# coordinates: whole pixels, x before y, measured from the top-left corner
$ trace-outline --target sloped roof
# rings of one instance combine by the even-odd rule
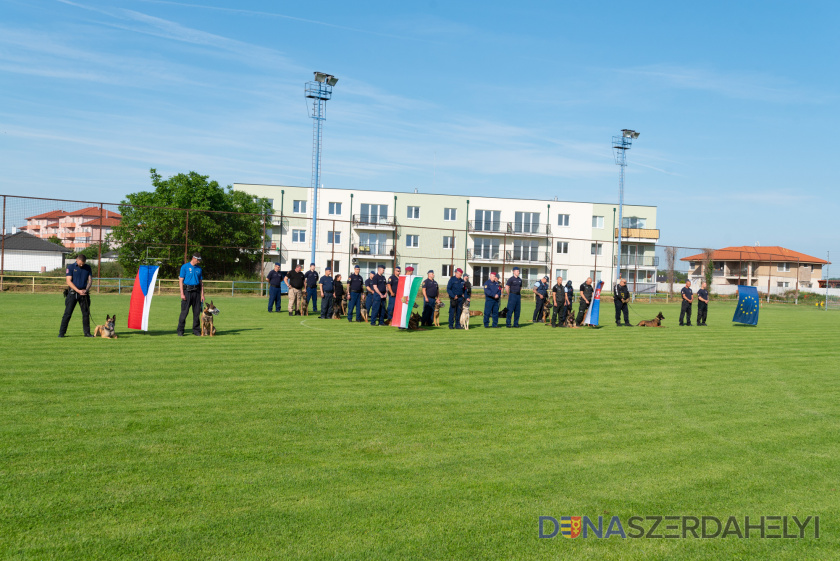
[[[3,244],[5,250],[34,251],[39,252],[49,252],[72,253],[71,250],[25,232],[17,232],[17,233],[4,236],[0,236],[0,239],[4,239]]]
[[[85,216],[100,217],[100,207],[93,206],[73,211],[66,212],[63,216]],[[102,214],[103,218],[113,217],[116,218],[121,218],[121,215],[112,211],[106,209],[102,209]]]
[[[121,218],[115,217],[103,217],[100,224],[100,219],[98,218],[83,223],[82,226],[88,226],[97,227],[101,226],[108,227],[119,226],[121,223]]]
[[[767,262],[793,262],[823,264],[829,264],[828,261],[779,246],[734,246],[713,250],[712,261],[744,261]],[[681,258],[681,261],[701,261],[707,258],[704,253]]]
[[[26,218],[26,220],[56,219],[61,217],[66,216],[66,212],[62,210],[55,210]]]

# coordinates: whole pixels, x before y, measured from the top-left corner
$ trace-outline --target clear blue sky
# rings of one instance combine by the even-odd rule
[[[0,0],[0,193],[119,201],[126,193],[149,188],[148,168],[156,167],[164,176],[193,169],[221,182],[309,185],[312,137],[302,87],[316,69],[340,77],[326,120],[323,183],[332,187],[537,197],[616,202],[618,173],[610,149],[611,136],[626,127],[642,132],[629,155],[626,202],[658,206],[662,243],[701,247],[751,244],[780,245],[839,261],[837,160],[840,2],[645,2],[334,2],[202,1]]]

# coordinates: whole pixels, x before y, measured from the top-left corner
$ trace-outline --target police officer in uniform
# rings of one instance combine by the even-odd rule
[[[471,295],[472,285],[469,279],[470,279],[469,274],[463,274],[464,284],[464,303],[469,304],[471,300]]]
[[[622,278],[618,282],[614,287],[614,295],[615,321],[617,326],[621,326],[620,320],[620,316],[623,312],[624,322],[624,326],[630,326],[628,315],[628,303],[630,298],[630,294],[626,284],[626,279]]]
[[[513,328],[519,328],[519,320],[521,309],[521,296],[522,280],[519,275],[520,271],[520,267],[513,267],[513,276],[509,278],[506,283],[505,290],[508,294],[507,312],[506,321],[506,327],[510,329],[513,318]]]
[[[386,288],[387,282],[384,274],[385,270],[384,266],[379,266],[377,270],[378,271],[374,278],[373,288],[375,293],[371,319],[371,325],[376,325],[381,326],[385,325],[385,321],[387,317]]]
[[[437,281],[434,280],[434,270],[428,270],[427,277],[421,285],[424,299],[424,303],[422,316],[421,325],[426,326],[433,326],[433,320],[435,303],[439,293],[439,287]]]
[[[698,290],[698,303],[697,326],[706,326],[707,310],[708,309],[709,295],[707,288],[707,283],[703,280],[700,290]]]
[[[303,292],[305,284],[305,277],[301,270],[303,266],[299,263],[295,265],[294,270],[287,273],[286,278],[287,285],[289,286],[288,305],[289,316],[291,317],[299,313],[300,307],[304,297]]]
[[[316,270],[315,263],[310,263],[310,270],[304,274],[306,289],[306,305],[308,308],[310,299],[310,297],[313,303],[312,311],[316,314],[318,309],[317,302],[318,287],[319,276]]]
[[[387,319],[392,320],[396,301],[399,282],[399,277],[401,274],[401,267],[395,267],[392,275],[388,277],[386,289],[388,296]]]
[[[365,304],[368,320],[372,322],[372,312],[375,301],[379,301],[374,289],[375,283],[374,279],[376,274],[375,270],[369,272],[369,278],[364,283],[366,294]]]
[[[348,280],[348,293],[349,291],[347,318],[349,323],[353,321],[353,313],[354,307],[356,312],[356,321],[361,323],[361,295],[364,290],[364,278],[359,274],[360,268],[357,264],[354,268],[354,272],[349,275]]]
[[[185,323],[188,313],[192,309],[193,319],[192,333],[200,337],[200,317],[204,300],[203,272],[199,264],[202,257],[198,254],[193,254],[190,262],[183,264],[179,274],[179,282],[181,301],[181,310],[177,330],[177,336],[184,336]]]
[[[489,323],[492,316],[492,328],[498,328],[499,307],[502,290],[501,285],[497,280],[497,273],[491,272],[488,279],[484,284],[485,303],[483,324],[485,328],[490,327]]]
[[[92,283],[92,270],[86,263],[86,257],[81,254],[76,257],[75,262],[67,266],[65,272],[66,276],[67,294],[65,298],[65,309],[60,326],[59,337],[64,337],[73,312],[78,303],[82,311],[83,331],[85,337],[93,337],[90,331],[90,301],[89,290]]]
[[[563,312],[567,303],[565,287],[563,285],[563,280],[561,276],[557,276],[556,284],[552,287],[552,302],[553,304],[551,320],[551,325],[554,329],[557,325],[557,320],[560,319],[561,325],[563,320],[559,318],[564,315]]]
[[[332,316],[332,311],[335,285],[332,276],[331,268],[327,267],[324,271],[324,275],[319,280],[319,290],[322,301],[320,319],[330,319]]]
[[[449,329],[462,329],[460,322],[460,317],[463,310],[464,296],[464,279],[462,278],[463,272],[462,268],[457,268],[454,276],[449,279],[447,286],[447,292],[450,298],[449,321]]]
[[[281,263],[275,263],[273,268],[266,277],[266,279],[269,283],[269,292],[268,311],[269,313],[281,311],[281,298],[282,288],[281,288],[284,276],[280,271]],[[271,310],[273,306],[275,310]]]
[[[560,327],[565,328],[566,326],[567,318],[569,314],[573,314],[574,293],[572,280],[568,280],[565,286],[566,300],[565,299],[566,304],[562,311],[560,319]]]
[[[591,277],[588,277],[585,282],[579,288],[580,296],[579,311],[576,320],[576,325],[581,325],[584,319],[585,314],[591,303],[592,297],[594,290]]]
[[[691,288],[691,281],[687,280],[685,285],[681,290],[681,310],[679,318],[679,325],[682,326],[686,325],[691,327],[691,319],[693,296],[693,292]],[[687,320],[684,324],[684,318],[687,314]]]
[[[544,276],[542,280],[538,282],[535,288],[535,299],[536,297],[535,309],[532,320],[535,323],[542,323],[541,315],[544,309],[548,292],[548,277]]]

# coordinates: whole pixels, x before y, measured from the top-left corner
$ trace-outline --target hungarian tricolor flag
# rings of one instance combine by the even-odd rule
[[[128,328],[133,329],[148,330],[148,320],[152,298],[154,293],[154,288],[158,273],[159,266],[152,266],[144,265],[139,268],[132,291],[128,319]]]
[[[582,324],[587,325],[592,325],[597,326],[599,323],[599,313],[601,292],[604,284],[603,280],[598,282],[598,283],[591,303],[585,314]]]
[[[399,277],[399,281],[397,291],[397,298],[394,309],[393,318],[390,325],[402,328],[408,328],[409,320],[413,311],[413,307],[422,282],[421,276],[412,275],[405,275]]]

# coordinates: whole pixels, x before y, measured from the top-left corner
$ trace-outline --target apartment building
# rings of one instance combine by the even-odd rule
[[[120,224],[122,218],[120,214],[94,206],[72,211],[56,210],[25,218],[26,224],[19,229],[40,238],[45,239],[56,236],[66,248],[75,249],[84,249],[95,243],[106,240],[114,227]]]
[[[322,188],[318,190],[316,265],[320,271],[328,264],[346,277],[357,263],[364,273],[382,264],[389,270],[395,265],[412,266],[419,275],[433,269],[438,279],[445,282],[459,266],[471,275],[473,284],[482,284],[492,271],[508,277],[514,265],[520,267],[522,276],[531,284],[543,276],[562,276],[578,285],[588,276],[603,280],[610,287],[618,263],[616,239],[618,232],[616,205],[581,202]],[[237,184],[233,188],[270,200],[276,214],[272,219],[267,260],[278,261],[285,270],[301,262],[305,269],[310,262],[314,189],[307,187]],[[623,275],[635,282],[637,291],[655,287],[655,246],[660,234],[656,227],[656,207],[625,205],[621,263]]]
[[[734,246],[715,250],[711,255],[713,271],[712,278],[712,286],[736,285],[757,286],[760,290],[769,292],[774,289],[788,289],[817,288],[822,275],[822,267],[830,263],[828,261],[779,246]],[[698,281],[704,279],[707,256],[701,253],[680,259],[689,262],[689,278]]]

